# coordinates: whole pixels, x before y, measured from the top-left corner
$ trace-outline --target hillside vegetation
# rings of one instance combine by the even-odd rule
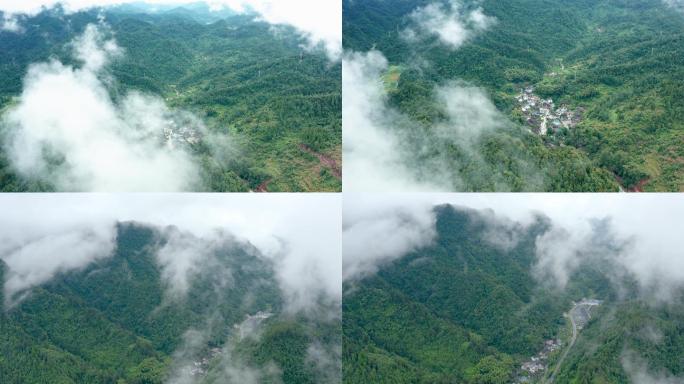
[[[0,319],[0,381],[4,383],[91,383],[142,384],[182,382],[219,383],[256,375],[264,381],[281,379],[285,383],[319,383],[340,380],[336,372],[321,372],[306,351],[315,342],[325,347],[339,343],[339,328],[334,321],[314,321],[307,317],[283,313],[283,301],[270,264],[257,257],[251,246],[228,240],[217,249],[212,262],[204,262],[189,281],[186,295],[174,296],[173,285],[154,254],[178,230],[173,228],[155,228],[133,223],[120,223],[118,228],[115,252],[110,257],[93,262],[84,269],[60,274],[47,283],[35,288],[20,302],[3,308]],[[260,312],[272,314],[244,337],[239,337],[235,326]],[[182,368],[204,360],[203,371],[189,376]],[[4,282],[10,270],[0,261],[0,280]]]
[[[481,174],[500,177],[514,190],[579,191],[613,191],[619,189],[653,191],[681,191],[684,187],[684,168],[682,146],[684,142],[684,109],[681,78],[684,74],[684,13],[660,0],[631,1],[617,0],[509,0],[461,1],[464,10],[481,6],[485,15],[495,17],[497,22],[456,50],[450,49],[433,37],[419,44],[408,42],[400,36],[412,22],[408,15],[416,8],[434,2],[423,0],[343,1],[345,48],[358,51],[377,49],[387,57],[391,65],[406,67],[394,92],[390,93],[390,104],[429,127],[442,117],[434,105],[432,88],[451,80],[461,79],[485,89],[498,108],[508,116],[511,125],[497,135],[486,136],[476,149],[486,161],[479,169],[467,169],[468,154],[452,150],[446,153],[453,167],[460,169],[468,190],[493,190],[496,186],[481,182]],[[541,97],[552,98],[556,104],[584,110],[581,123],[571,129],[561,129],[542,136],[529,132],[515,100],[522,88],[531,85]],[[543,180],[541,184],[532,183],[530,174],[516,160],[532,164]]]
[[[306,43],[292,28],[255,21],[253,15],[215,15],[197,10],[181,8],[152,15],[121,6],[104,12],[106,24],[126,54],[108,70],[114,78],[111,91],[115,100],[128,91],[135,90],[162,97],[170,107],[193,112],[205,122],[212,133],[232,143],[235,152],[218,159],[203,143],[192,146],[191,152],[201,166],[202,191],[341,191],[341,64],[331,62],[322,50],[308,51],[300,47]],[[56,58],[65,64],[80,65],[71,55],[69,42],[81,34],[87,25],[98,23],[98,10],[67,15],[57,7],[22,21],[23,33],[0,32],[0,78],[0,111],[22,92],[22,81],[30,64]],[[3,191],[52,190],[50,183],[24,179],[15,173],[6,156],[0,154],[0,187]]]
[[[535,239],[549,229],[549,221],[542,217],[522,231],[518,242],[512,249],[504,249],[485,239],[492,221],[476,211],[448,206],[437,207],[437,239],[433,245],[417,250],[384,266],[374,275],[345,283],[343,305],[344,383],[452,383],[505,384],[515,382],[525,375],[521,368],[522,364],[543,349],[545,341],[559,339],[567,346],[570,336],[570,321],[564,316],[572,307],[574,302],[586,297],[603,300],[564,361],[554,383],[626,383],[630,377],[623,365],[624,354],[635,353],[651,371],[681,376],[684,365],[681,338],[684,302],[676,300],[671,304],[658,307],[651,306],[630,289],[618,293],[605,272],[611,265],[584,265],[575,272],[564,290],[550,289],[535,278],[533,267],[536,262]],[[549,363],[552,367],[559,355],[550,353]],[[545,375],[531,377],[532,382],[543,382]],[[649,328],[657,337],[644,337]]]

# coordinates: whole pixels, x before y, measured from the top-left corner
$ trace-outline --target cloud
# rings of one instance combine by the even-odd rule
[[[484,14],[482,8],[477,8],[469,10],[464,9],[460,1],[452,0],[446,4],[439,2],[432,3],[426,6],[417,8],[409,15],[412,25],[401,32],[401,36],[407,41],[413,43],[418,43],[431,36],[436,36],[441,43],[452,49],[457,49],[478,34],[486,30],[496,22],[495,18]]]
[[[585,225],[579,225],[567,228],[558,224],[552,225],[551,229],[535,239],[537,262],[534,271],[540,281],[552,287],[564,289],[571,276],[581,265],[588,264],[597,265],[606,261],[614,266],[610,276],[617,282],[625,276],[625,270],[619,265],[615,264],[632,244],[632,239],[628,238],[614,232],[612,222],[609,218],[599,219],[588,217],[584,220]]]
[[[343,183],[346,191],[369,191],[398,190],[402,191],[447,189],[442,182],[435,183],[434,177],[421,177],[407,164],[408,150],[402,146],[401,126],[412,125],[412,121],[395,109],[387,105],[387,95],[380,80],[382,72],[387,69],[387,61],[379,51],[371,51],[365,54],[357,53],[349,53],[343,59],[343,136],[344,156]]]
[[[199,135],[207,130],[198,119],[186,112],[171,110],[157,97],[131,92],[116,103],[110,95],[104,69],[113,59],[122,55],[122,51],[113,40],[105,38],[104,28],[92,24],[71,44],[75,57],[83,63],[79,69],[54,61],[30,65],[24,83],[24,88],[18,102],[9,109],[2,118],[5,133],[4,146],[12,166],[25,178],[51,184],[59,191],[179,191],[197,188],[199,168],[184,146],[173,147],[174,141],[163,139],[166,132],[192,131]]]
[[[307,41],[306,48],[312,48],[319,45],[323,46],[331,60],[339,60],[342,44],[342,11],[341,0],[205,0],[211,10],[220,10],[226,7],[238,12],[256,12],[261,20],[276,25],[282,24],[291,26],[298,30]],[[0,5],[0,10],[10,13],[21,13],[34,14],[45,8],[49,8],[61,3],[68,13],[95,7],[117,5],[138,2],[138,0],[5,0]],[[146,4],[179,5],[197,3],[199,0],[146,0]]]
[[[209,348],[210,334],[223,324],[215,318],[209,318],[203,329],[191,328],[184,333],[182,342],[173,353],[173,361],[170,369],[170,373],[164,383],[169,384],[190,384],[204,382],[236,383],[255,384],[264,382],[275,383],[282,383],[282,371],[274,362],[268,362],[259,367],[254,366],[234,352],[242,338],[242,331],[250,332],[247,336],[253,340],[258,341],[263,323],[257,322],[250,325],[249,329],[245,329],[241,324],[234,324],[233,330],[239,327],[239,333],[234,331],[225,341],[221,348]]]
[[[15,15],[9,14],[2,14],[2,20],[0,20],[0,31],[4,31],[8,32],[19,33],[23,32],[23,27],[21,26],[19,18]]]
[[[486,162],[480,152],[480,148],[486,135],[505,130],[510,124],[507,119],[493,104],[484,90],[460,81],[452,81],[435,87],[433,91],[433,103],[443,116],[429,124],[417,121],[390,104],[389,97],[382,80],[384,74],[388,69],[388,62],[380,52],[373,50],[366,53],[348,52],[343,59],[343,145],[345,166],[343,172],[344,191],[401,191],[405,192],[462,190],[472,188],[471,182],[490,184],[497,190],[510,190],[501,173]],[[521,169],[530,173],[529,182],[537,182],[535,166],[514,156],[510,159]]]
[[[222,349],[221,362],[217,365],[218,369],[212,373],[212,377],[217,379],[215,382],[248,384],[271,383],[277,384],[282,382],[282,371],[272,362],[266,364],[262,367],[257,368],[250,365],[236,357],[233,346],[229,344]],[[172,383],[176,384],[182,383]]]
[[[679,230],[684,212],[684,198],[678,195],[658,194],[647,195],[621,194],[434,194],[385,194],[381,196],[348,194],[345,198],[344,211],[344,272],[346,279],[364,272],[373,272],[384,262],[400,257],[412,249],[428,244],[434,230],[434,221],[430,220],[430,212],[435,205],[446,203],[481,210],[490,208],[503,223],[511,219],[524,228],[535,222],[540,214],[548,217],[551,229],[536,239],[536,273],[542,283],[550,282],[562,289],[574,271],[584,263],[607,263],[613,267],[607,274],[616,284],[628,277],[636,282],[642,296],[654,303],[665,302],[675,298],[684,288],[684,241]],[[406,221],[411,225],[398,225]]]
[[[157,256],[166,281],[170,284],[171,293],[182,292],[198,266],[212,265],[202,254],[211,253],[212,245],[221,246],[234,241],[252,244],[264,258],[272,261],[288,312],[307,311],[318,306],[321,300],[339,307],[341,300],[341,200],[338,194],[279,194],[271,195],[237,194],[5,194],[0,196],[0,258],[8,265],[4,290],[12,296],[26,292],[32,287],[47,282],[59,273],[84,267],[96,259],[110,256],[116,233],[115,222],[136,221],[161,227],[176,226],[178,231]],[[193,237],[199,240],[206,249],[202,250]],[[217,230],[226,234],[217,240]]]
[[[106,223],[98,223],[88,227],[73,226],[65,228],[55,228],[48,232],[34,235],[25,234],[18,238],[3,238],[4,247],[0,248],[2,259],[8,267],[8,272],[5,277],[4,287],[5,307],[11,307],[23,298],[28,288],[47,282],[57,273],[83,268],[94,260],[109,256],[113,250],[115,237],[111,226]]]
[[[220,239],[203,237],[199,238],[187,232],[180,231],[175,226],[164,231],[164,243],[156,253],[156,257],[161,269],[162,279],[166,282],[170,297],[175,298],[184,298],[191,286],[192,279],[202,271],[202,265],[211,263],[209,257],[216,251],[217,243]],[[227,282],[231,280],[231,270],[223,270],[224,282],[222,289],[229,289]]]
[[[431,244],[436,235],[434,212],[431,205],[423,201],[407,201],[403,204],[386,203],[393,200],[393,196],[389,196],[387,202],[376,198],[353,194],[348,194],[349,198],[345,199],[343,223],[343,280],[351,280],[361,278],[374,273],[384,264],[401,257],[411,251]]]

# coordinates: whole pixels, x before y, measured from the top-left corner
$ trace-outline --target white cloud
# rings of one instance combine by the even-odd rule
[[[308,48],[320,44],[324,46],[329,57],[334,60],[338,60],[342,50],[342,17],[341,0],[205,0],[212,10],[218,10],[227,7],[238,12],[245,12],[252,11],[257,12],[262,20],[272,24],[282,24],[289,25],[297,29],[308,41]],[[68,13],[94,7],[116,5],[135,2],[140,0],[4,0],[0,5],[0,10],[10,13],[23,13],[34,14],[40,11],[42,7],[52,7],[60,2]],[[179,5],[198,2],[198,0],[145,0],[149,4],[175,4]]]
[[[209,263],[208,257],[216,250],[216,241],[221,239],[205,238],[198,238],[189,233],[172,228],[164,232],[165,236],[165,243],[156,253],[157,260],[162,270],[161,277],[166,282],[168,289],[168,294],[172,299],[183,298],[191,286],[192,280],[201,270],[201,263]],[[231,281],[231,276],[229,270],[224,270],[224,281]]]
[[[343,280],[362,278],[376,272],[380,266],[393,260],[401,257],[413,250],[429,245],[436,235],[435,224],[435,218],[430,204],[424,201],[407,201],[403,204],[395,204],[392,196],[387,200],[373,196],[346,194],[343,221]]]
[[[234,236],[237,241],[249,241],[267,258],[273,260],[278,281],[290,311],[308,310],[320,299],[340,305],[341,299],[341,198],[336,194],[104,194],[3,194],[0,198],[0,258],[9,265],[9,280],[5,282],[5,292],[14,295],[49,280],[57,273],[83,267],[97,258],[109,256],[115,232],[114,222],[119,221],[136,221],[161,226],[175,225],[182,231],[197,237],[211,240],[216,234],[217,229]],[[187,252],[183,251],[185,241],[173,241],[174,252],[158,255],[168,280],[182,283],[193,273],[197,247],[191,242]]]
[[[485,15],[481,7],[466,11],[459,0],[452,0],[446,5],[438,1],[416,9],[409,16],[413,25],[402,31],[402,37],[409,42],[419,42],[430,36],[436,36],[440,42],[453,49],[457,49],[477,34],[484,31],[496,22],[495,18]]]
[[[4,31],[16,33],[20,33],[23,32],[23,27],[21,26],[19,18],[15,15],[9,14],[4,14],[2,20],[0,20],[0,31]]]
[[[226,6],[239,11],[252,9],[259,13],[264,21],[274,24],[282,24],[291,25],[304,34],[308,40],[310,48],[320,43],[324,46],[331,60],[339,60],[342,50],[342,7],[341,0],[229,0],[225,0]],[[220,5],[221,0],[213,2]]]
[[[21,295],[17,295],[36,285],[47,282],[57,273],[82,268],[96,259],[108,256],[113,250],[114,238],[112,228],[108,223],[99,223],[89,228],[72,227],[68,228],[56,228],[52,231],[18,241],[18,239],[3,239],[6,241],[2,258],[9,268],[4,285],[5,297],[5,306],[12,306],[16,301],[21,299]]]
[[[1,121],[5,128],[5,149],[13,167],[26,178],[51,183],[60,191],[175,191],[197,189],[199,169],[191,155],[182,148],[173,148],[163,142],[164,130],[184,126],[199,132],[207,131],[201,121],[188,113],[170,110],[159,98],[134,92],[127,95],[119,102],[112,101],[102,69],[123,51],[113,41],[105,38],[101,27],[89,25],[83,35],[72,43],[75,56],[84,63],[81,68],[74,68],[55,61],[31,65],[24,81],[24,88],[18,102],[6,112]]]
[[[471,171],[468,177],[475,176],[488,179],[499,190],[511,190],[499,174],[489,174],[491,166],[486,163],[478,149],[485,134],[505,129],[508,123],[504,115],[496,109],[484,90],[456,80],[436,87],[433,91],[434,104],[443,111],[445,118],[429,125],[416,121],[389,104],[387,92],[381,78],[388,68],[387,59],[379,52],[374,50],[366,53],[347,52],[343,59],[343,145],[344,157],[343,182],[345,191],[358,192],[391,191],[444,191],[465,189],[464,176],[459,170],[454,156],[449,154],[451,147],[455,147],[468,156]],[[514,158],[525,170],[533,166]],[[530,182],[537,182],[536,178],[529,176]]]

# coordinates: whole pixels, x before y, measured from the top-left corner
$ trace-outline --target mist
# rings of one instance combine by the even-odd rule
[[[484,31],[496,22],[496,18],[485,15],[480,7],[470,10],[464,9],[461,1],[452,0],[447,3],[435,2],[416,9],[408,16],[412,24],[401,32],[401,37],[411,43],[419,43],[433,36],[437,37],[439,42],[451,49],[457,49],[480,32]]]
[[[371,51],[367,53],[348,53],[343,59],[342,73],[343,85],[343,145],[344,157],[343,180],[345,191],[371,191],[394,190],[410,191],[431,190],[448,190],[446,181],[440,180],[439,171],[420,175],[410,163],[410,149],[405,146],[401,127],[416,125],[409,118],[387,104],[387,95],[380,80],[381,74],[387,69],[388,63],[384,56],[379,51]]]
[[[1,118],[4,131],[3,144],[11,165],[23,178],[53,185],[57,191],[178,191],[198,189],[199,166],[185,148],[164,140],[164,132],[181,127],[199,132],[207,132],[201,121],[188,112],[171,110],[159,97],[133,92],[126,95],[119,101],[114,101],[110,94],[110,80],[105,69],[111,63],[125,54],[112,37],[108,39],[106,26],[90,24],[83,33],[70,44],[74,55],[82,64],[78,69],[55,60],[31,65],[25,78],[23,90],[17,101]]]

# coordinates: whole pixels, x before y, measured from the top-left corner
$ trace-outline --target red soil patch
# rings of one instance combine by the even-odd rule
[[[330,157],[315,151],[308,146],[304,144],[299,144],[299,148],[304,151],[318,158],[321,164],[329,168],[332,172],[333,176],[339,180],[341,180],[342,174],[341,169],[336,160]]]
[[[650,179],[648,178],[647,178],[640,180],[638,183],[628,190],[630,192],[644,192],[643,187],[648,183]]]
[[[268,192],[267,188],[271,181],[271,179],[268,179],[266,180],[256,187],[255,192]]]

